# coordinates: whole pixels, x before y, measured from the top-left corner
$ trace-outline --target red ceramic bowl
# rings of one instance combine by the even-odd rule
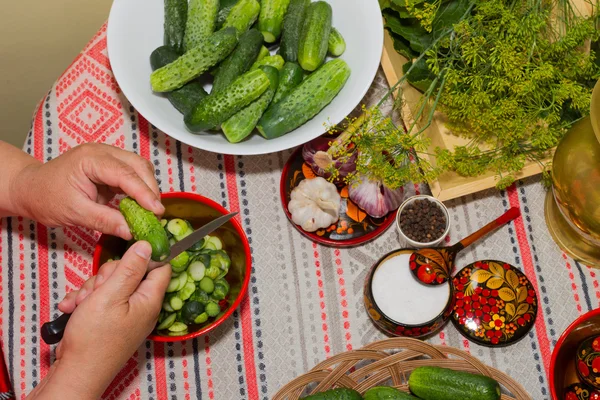
[[[565,389],[572,384],[579,382],[575,366],[576,353],[579,345],[586,339],[592,336],[600,334],[600,309],[595,309],[577,318],[564,332],[559,339],[553,351],[550,366],[550,388],[552,399],[557,400],[564,400],[565,396]]]
[[[230,305],[225,311],[223,315],[210,324],[196,327],[198,328],[184,336],[166,336],[160,335],[155,331],[147,338],[151,340],[161,342],[172,342],[183,341],[203,335],[213,330],[223,323],[237,308],[246,294],[251,272],[251,256],[249,243],[240,223],[234,218],[216,231],[222,240],[225,249],[230,256],[232,262],[229,272],[225,278],[230,285],[230,291],[228,297]],[[166,209],[164,218],[180,218],[188,220],[196,229],[218,217],[230,213],[227,210],[214,201],[197,194],[191,193],[176,192],[161,194],[162,202]],[[93,275],[97,273],[99,269],[107,260],[123,254],[127,243],[123,240],[109,235],[102,235],[95,249],[93,263]]]

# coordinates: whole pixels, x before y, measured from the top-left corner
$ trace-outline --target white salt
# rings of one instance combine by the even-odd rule
[[[371,288],[374,300],[381,312],[396,322],[408,325],[417,325],[426,323],[432,320],[442,313],[448,302],[450,291],[449,282],[436,286],[426,285],[419,282],[411,272],[409,264],[411,253],[397,253],[389,257],[378,267],[373,276]]]

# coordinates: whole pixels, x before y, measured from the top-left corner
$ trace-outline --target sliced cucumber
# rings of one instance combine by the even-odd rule
[[[222,250],[223,246],[222,242],[219,238],[215,236],[211,236],[209,240],[214,246],[216,248],[213,250]]]
[[[185,234],[189,229],[187,222],[181,219],[177,218],[168,221],[167,226],[167,230],[176,237]]]
[[[201,314],[194,320],[194,323],[199,324],[205,323],[208,319],[209,317],[207,313],[205,312]]]
[[[170,305],[168,300],[166,300],[163,302],[162,309],[170,313],[174,312],[175,311]]]
[[[179,290],[179,286],[180,282],[179,277],[175,277],[171,279],[167,288],[166,292],[169,293],[175,292]]]
[[[196,289],[195,284],[190,282],[187,282],[183,288],[177,293],[177,297],[178,297],[183,301],[185,301],[189,299],[195,291]]]
[[[209,294],[213,292],[214,290],[214,282],[211,278],[205,277],[200,281],[199,286],[199,288],[203,291]]]
[[[188,328],[187,325],[181,322],[176,322],[174,323],[167,329],[171,332],[180,332],[187,331]]]
[[[205,274],[206,268],[205,264],[200,261],[195,261],[190,264],[190,265],[187,272],[192,278],[193,280],[198,282],[202,280],[204,278]]]
[[[162,330],[170,328],[175,322],[176,317],[176,313],[171,313],[157,326],[157,330]]]
[[[169,304],[174,311],[176,311],[180,310],[183,306],[183,300],[181,299],[177,296],[174,296],[169,299]]]
[[[220,308],[218,304],[214,302],[209,302],[206,306],[205,311],[208,315],[210,317],[216,317],[220,312]]]
[[[188,275],[186,271],[183,271],[178,277],[179,280],[178,291],[183,289],[183,288],[187,283],[187,279]]]
[[[189,253],[185,251],[176,256],[172,261],[171,259],[170,263],[173,271],[176,272],[183,272],[187,267],[189,263],[190,259]]]

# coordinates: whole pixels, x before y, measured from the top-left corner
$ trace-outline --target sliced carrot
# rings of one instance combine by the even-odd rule
[[[303,175],[304,175],[306,179],[312,179],[316,177],[316,175],[307,163],[303,163],[302,168]]]
[[[353,202],[349,199],[347,202],[347,208],[346,213],[349,217],[355,221],[360,223],[361,222],[365,219],[367,214],[362,210]]]

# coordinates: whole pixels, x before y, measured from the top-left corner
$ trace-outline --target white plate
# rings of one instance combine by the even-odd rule
[[[350,66],[352,73],[346,85],[332,103],[313,119],[294,131],[273,140],[264,139],[255,133],[246,141],[235,144],[229,143],[222,134],[192,134],[186,128],[181,115],[164,96],[152,92],[149,81],[151,70],[149,58],[152,51],[163,44],[164,9],[162,0],[115,0],[111,9],[108,25],[108,51],[113,72],[124,94],[141,115],[159,129],[174,138],[194,147],[218,153],[239,155],[262,154],[276,152],[300,145],[324,133],[324,124],[338,124],[357,106],[368,90],[377,72],[383,48],[383,28],[381,11],[377,0],[327,0],[333,7],[333,24],[343,35],[347,43],[347,49],[342,57]]]

